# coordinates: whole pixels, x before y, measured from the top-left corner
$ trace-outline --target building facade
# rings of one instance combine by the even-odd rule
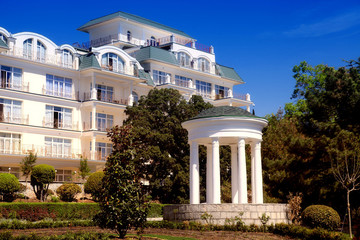
[[[59,46],[45,36],[30,32],[23,32],[12,34],[6,29],[0,27],[0,168],[0,172],[9,172],[14,174],[22,181],[19,163],[31,151],[38,155],[37,164],[45,163],[54,166],[56,170],[56,182],[72,181],[78,169],[81,156],[86,157],[92,172],[103,168],[107,157],[113,147],[106,135],[106,130],[117,124],[121,125],[126,116],[124,110],[135,103],[141,95],[146,95],[152,88],[175,88],[188,100],[193,94],[200,95],[207,101],[216,106],[231,106],[242,107],[249,111],[252,104],[249,94],[236,96],[233,92],[233,86],[244,83],[233,68],[220,65],[216,62],[214,48],[200,44],[186,33],[141,17],[122,12],[112,14],[89,21],[78,29],[89,34],[89,43],[66,44]]]

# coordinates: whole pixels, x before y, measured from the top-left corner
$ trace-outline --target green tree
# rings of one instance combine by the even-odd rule
[[[88,165],[88,159],[85,157],[84,159],[81,155],[80,159],[79,174],[80,178],[84,181],[90,174],[91,170],[89,166]]]
[[[141,177],[149,181],[150,185],[150,191],[153,199],[158,200],[164,203],[183,203],[188,201],[189,171],[189,148],[186,130],[182,128],[181,123],[195,116],[202,110],[212,107],[212,105],[204,102],[200,96],[193,96],[188,103],[177,90],[171,89],[155,89],[150,91],[148,95],[141,98],[136,106],[128,107],[125,111],[128,117],[124,124],[133,126],[133,130],[134,138],[144,143],[134,156],[134,160],[141,169]]]
[[[55,179],[55,171],[54,167],[51,166],[46,164],[41,164],[34,167],[33,168],[31,176],[31,184],[33,188],[34,192],[38,200],[44,201],[46,199],[48,191],[49,186]]]
[[[20,168],[22,173],[25,177],[25,182],[27,186],[27,180],[28,178],[31,174],[33,167],[35,164],[37,159],[37,155],[32,152],[30,152],[29,155],[23,158],[20,164]]]
[[[139,170],[136,166],[134,159],[137,154],[137,150],[141,148],[142,143],[138,141],[133,137],[132,128],[129,124],[121,127],[116,126],[111,129],[108,134],[114,144],[114,148],[107,160],[104,172],[105,174],[102,183],[102,189],[99,198],[100,213],[95,216],[94,221],[102,228],[109,228],[116,231],[120,238],[124,238],[128,230],[133,227],[142,229],[145,223],[149,205],[145,204],[146,198],[139,176]]]
[[[345,130],[341,130],[338,134],[332,141],[329,147],[329,156],[331,160],[333,173],[336,179],[346,191],[346,202],[348,214],[348,219],[350,238],[352,239],[351,211],[350,198],[350,193],[360,189],[360,139],[353,133]]]
[[[13,174],[7,173],[0,173],[0,194],[5,201],[13,201],[14,199],[14,193],[18,191],[20,188],[20,184],[18,180]]]

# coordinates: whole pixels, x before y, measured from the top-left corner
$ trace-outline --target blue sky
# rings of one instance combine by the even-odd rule
[[[357,59],[360,55],[360,0],[346,0],[279,1],[234,1],[225,0],[210,1],[167,1],[160,0],[154,1],[101,1],[83,0],[71,1],[66,0],[57,2],[37,0],[33,1],[6,1],[1,3],[2,8],[10,11],[2,11],[0,18],[0,25],[12,33],[27,31],[38,33],[47,37],[59,45],[66,43],[83,42],[88,41],[88,34],[75,30],[88,21],[118,11],[123,11],[147,18],[183,31],[204,44],[214,46],[216,55],[216,61],[221,64],[235,68],[246,84],[235,87],[235,93],[250,93],[255,105],[256,115],[261,116],[275,112],[286,103],[291,101],[290,97],[295,84],[292,71],[293,66],[298,64],[302,61],[306,61],[313,65],[324,64],[337,67],[346,65],[343,60]]]

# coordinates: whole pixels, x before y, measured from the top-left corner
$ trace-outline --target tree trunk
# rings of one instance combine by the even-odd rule
[[[348,209],[349,225],[349,229],[350,239],[352,239],[352,233],[351,218],[350,203],[350,201],[349,197],[350,191],[347,191],[347,205]]]

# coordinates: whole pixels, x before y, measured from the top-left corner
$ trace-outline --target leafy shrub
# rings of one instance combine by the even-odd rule
[[[70,202],[75,200],[75,198],[76,194],[81,193],[81,189],[77,184],[71,183],[67,183],[62,185],[56,190],[56,192],[62,201],[65,201]]]
[[[38,200],[44,201],[46,199],[47,193],[49,186],[49,184],[53,182],[55,178],[55,171],[54,167],[51,166],[46,164],[41,164],[34,167],[33,167],[31,175],[31,184],[33,187],[34,192]]]
[[[14,193],[18,191],[20,188],[20,184],[18,180],[13,174],[7,173],[0,173],[0,195],[2,195],[4,200],[7,201],[13,201],[14,199]]]
[[[87,181],[84,185],[84,189],[85,193],[91,194],[92,198],[96,200],[97,200],[97,194],[101,191],[102,185],[102,180],[104,176],[104,172],[100,171],[98,172],[96,172],[90,175]]]
[[[314,228],[317,227],[323,228],[329,230],[334,230],[339,227],[340,223],[340,217],[338,213],[332,208],[324,205],[311,205],[304,210],[302,214],[302,217],[304,225]]]

